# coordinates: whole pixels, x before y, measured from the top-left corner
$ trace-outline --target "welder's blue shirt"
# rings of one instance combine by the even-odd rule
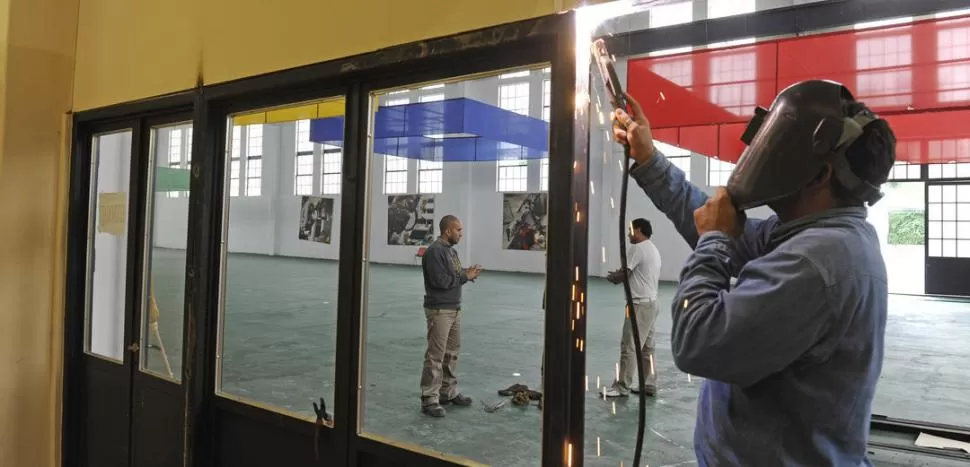
[[[672,352],[680,370],[706,378],[699,397],[694,449],[700,466],[850,466],[871,465],[866,452],[873,395],[881,371],[888,296],[886,272],[875,231],[866,220],[866,208],[840,208],[782,224],[775,215],[766,220],[747,220],[743,234],[735,239],[717,231],[698,236],[692,215],[709,197],[685,179],[685,174],[659,153],[646,164],[634,167],[630,174],[694,249],[684,266],[672,308]],[[738,279],[732,288],[729,282],[732,276]]]

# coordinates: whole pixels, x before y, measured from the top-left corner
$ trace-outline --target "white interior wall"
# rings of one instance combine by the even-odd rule
[[[326,195],[335,198],[334,234],[330,245],[298,240],[297,233],[300,210],[300,196],[294,195],[295,123],[264,125],[262,197],[230,197],[228,247],[231,252],[331,259],[338,259],[339,249],[340,195]],[[436,220],[447,214],[457,215],[463,222],[466,236],[457,248],[463,263],[479,263],[489,270],[541,273],[546,269],[544,252],[504,250],[501,244],[502,208],[503,193],[497,192],[497,170],[495,162],[455,163],[445,162],[443,170],[443,191],[435,197]],[[619,265],[618,220],[621,148],[609,139],[608,116],[601,121],[595,113],[591,121],[590,156],[591,188],[589,222],[589,271],[592,276],[604,276]],[[417,265],[416,247],[386,245],[387,199],[383,189],[384,157],[377,155],[370,158],[370,203],[368,260],[375,263]],[[628,221],[640,216],[650,220],[654,228],[654,240],[662,254],[661,280],[676,280],[690,249],[675,231],[672,223],[657,210],[632,179],[629,184]],[[185,248],[184,220],[187,215],[187,199],[158,196],[156,203],[156,246]],[[393,98],[407,97],[416,103],[420,94],[444,93],[446,98],[467,97],[492,105],[498,105],[498,87],[504,80],[493,77],[449,85],[433,91],[416,90],[408,94],[395,94]],[[542,116],[542,81],[550,75],[535,70],[530,76],[530,115]],[[695,184],[705,187],[707,179],[707,157],[693,155],[690,176]],[[538,191],[540,183],[540,160],[529,162],[528,191]],[[409,160],[409,193],[417,191],[417,160]],[[158,140],[159,160],[166,160],[168,139],[161,129]],[[616,64],[618,73],[625,82],[626,64],[622,61]],[[749,214],[755,217],[771,214],[765,208]],[[314,177],[314,195],[320,192],[320,178]],[[317,161],[314,171],[319,172],[320,165]]]

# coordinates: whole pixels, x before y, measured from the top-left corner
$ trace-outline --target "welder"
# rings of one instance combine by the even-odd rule
[[[797,83],[782,90],[768,109],[758,108],[741,139],[747,144],[726,185],[710,197],[692,183],[654,147],[649,124],[639,104],[630,99],[632,115],[618,109],[613,116],[615,138],[630,147],[634,163],[629,173],[660,211],[664,212],[693,250],[683,267],[672,306],[672,350],[676,365],[684,372],[705,378],[699,395],[694,443],[699,466],[848,466],[871,465],[866,449],[873,397],[882,366],[888,295],[886,270],[874,228],[866,221],[867,207],[878,201],[895,159],[895,136],[887,123],[854,98],[846,87],[833,81],[811,80]],[[744,210],[767,205],[776,214],[767,219],[747,219]]]

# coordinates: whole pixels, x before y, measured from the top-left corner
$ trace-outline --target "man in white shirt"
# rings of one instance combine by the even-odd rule
[[[659,251],[651,241],[652,229],[651,223],[642,217],[632,221],[629,234],[630,245],[627,251],[627,270],[611,271],[606,279],[615,284],[621,284],[625,275],[629,275],[629,280],[633,302],[632,315],[636,318],[642,351],[644,374],[644,386],[646,394],[652,397],[656,395],[657,387],[657,377],[654,365],[654,332],[655,322],[658,315],[658,291],[661,262]],[[607,397],[626,397],[631,392],[638,392],[639,386],[637,379],[636,351],[629,313],[627,314],[622,331],[619,372],[612,386],[603,388],[603,395]]]

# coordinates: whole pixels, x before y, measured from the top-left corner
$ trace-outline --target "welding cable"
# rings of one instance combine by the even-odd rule
[[[646,396],[644,382],[644,372],[641,339],[629,280],[630,272],[628,268],[626,249],[627,238],[626,233],[629,228],[626,224],[627,196],[631,156],[629,142],[624,147],[624,161],[622,171],[619,220],[620,259],[623,276],[623,285],[625,297],[627,319],[630,320],[635,348],[638,379],[639,410],[636,443],[634,454],[633,467],[639,467],[642,453],[643,439],[645,427],[646,405]]]

